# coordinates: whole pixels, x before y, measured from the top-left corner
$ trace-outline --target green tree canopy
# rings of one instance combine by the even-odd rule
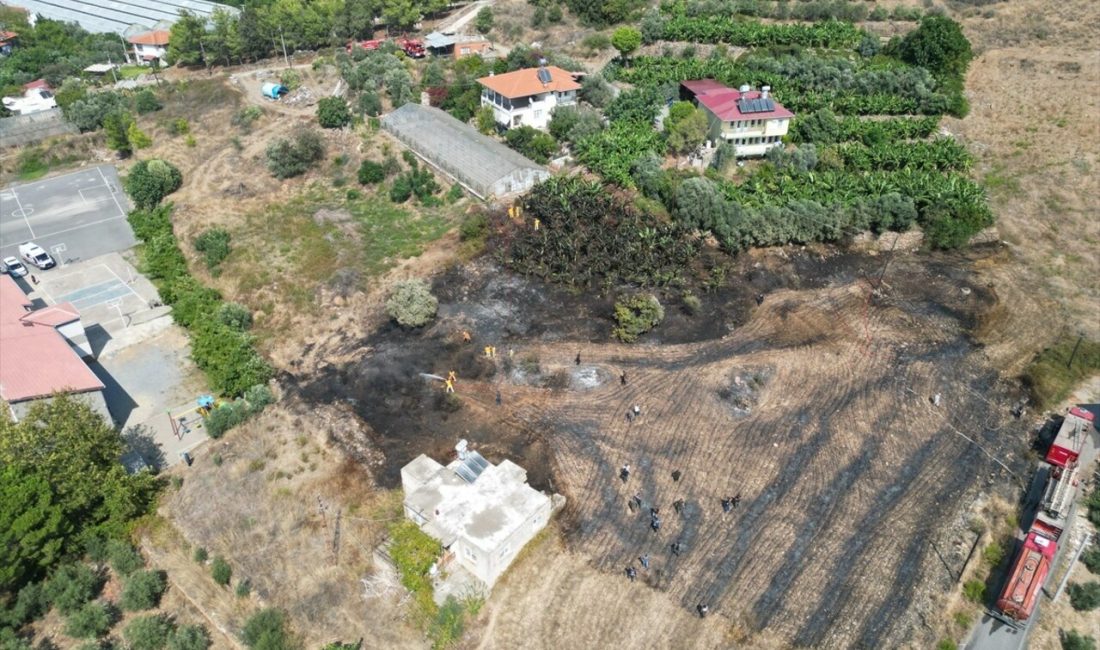
[[[318,101],[317,115],[319,124],[324,128],[342,128],[351,122],[351,115],[346,102],[342,97],[324,97]]]
[[[475,18],[475,27],[480,34],[487,34],[492,30],[494,23],[494,15],[491,7],[485,6],[479,10]]]
[[[970,43],[962,32],[960,25],[950,18],[939,15],[928,15],[923,18],[918,28],[908,33],[900,43],[899,52],[902,59],[909,63],[923,67],[934,73],[961,76],[966,70],[973,55]]]
[[[182,173],[172,164],[160,159],[142,160],[135,164],[126,178],[124,186],[126,191],[139,209],[150,209],[155,207],[169,194],[177,190],[182,184]]]
[[[612,46],[619,51],[620,55],[625,58],[638,49],[641,44],[642,38],[641,33],[637,28],[624,26],[617,29],[613,32],[611,39]]]
[[[185,66],[195,66],[204,63],[202,52],[204,46],[202,42],[205,36],[205,19],[198,16],[186,10],[181,10],[178,18],[171,28],[169,44],[167,51],[167,63]]]
[[[26,466],[6,465],[0,472],[0,592],[12,593],[21,586],[40,576],[60,559],[73,531],[72,523],[67,519],[60,499],[47,479]]]
[[[55,561],[59,552],[73,552],[81,549],[83,540],[95,534],[120,534],[129,520],[148,511],[155,495],[155,480],[147,472],[129,476],[119,461],[124,444],[119,433],[79,397],[61,394],[51,400],[35,403],[23,419],[16,423],[6,416],[0,416],[0,465],[14,477],[38,476],[49,480],[51,496],[47,499],[40,480],[26,479],[13,485],[4,482],[4,490],[11,490],[12,500],[4,499],[5,516],[11,516],[13,522],[40,521],[46,529],[33,533],[42,535],[43,550],[20,560],[24,572],[29,565],[35,572]],[[66,524],[50,524],[57,517],[56,510],[63,512]],[[71,544],[67,526],[73,527],[71,539],[81,544]],[[55,542],[65,540],[59,548]]]

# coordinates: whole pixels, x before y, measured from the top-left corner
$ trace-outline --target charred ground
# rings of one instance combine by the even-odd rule
[[[387,456],[378,481],[396,487],[401,466],[422,452],[444,459],[461,436],[494,461],[508,456],[527,468],[532,485],[570,497],[563,519],[567,543],[599,569],[615,574],[643,552],[655,558],[644,580],[690,610],[704,602],[730,621],[798,645],[880,647],[909,641],[930,595],[953,580],[931,554],[931,543],[947,548],[958,542],[948,530],[967,498],[986,483],[1012,480],[981,451],[956,433],[965,433],[1017,469],[1024,465],[1023,424],[1012,420],[1007,407],[1018,395],[990,368],[969,332],[998,297],[976,279],[971,264],[992,252],[898,255],[877,285],[886,257],[824,248],[773,250],[739,258],[721,289],[701,295],[705,308],[693,316],[678,308],[674,294],[665,296],[668,319],[639,344],[627,347],[610,339],[612,294],[565,291],[479,262],[451,270],[435,281],[441,307],[435,325],[418,332],[387,325],[361,341],[343,341],[340,355],[352,361],[288,381],[306,403],[344,403],[369,426],[370,442]],[[452,369],[459,375],[457,398],[443,394],[441,383],[420,373],[444,376]],[[723,514],[720,499],[739,492],[744,500],[732,514]],[[659,507],[665,524],[654,534],[645,512]],[[615,477],[624,462],[635,470],[625,484]],[[644,501],[641,514],[627,507],[634,494]],[[631,423],[624,415],[636,403],[643,415]],[[688,549],[679,557],[668,552],[674,540]],[[497,359],[484,358],[485,345],[497,347]],[[686,501],[682,516],[671,509],[677,498]],[[475,339],[463,344],[464,329]],[[939,392],[941,407],[929,402]]]

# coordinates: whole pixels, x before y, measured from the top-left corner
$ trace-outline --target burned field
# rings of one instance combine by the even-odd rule
[[[638,344],[626,346],[610,340],[612,296],[571,293],[476,262],[436,280],[440,317],[424,332],[384,328],[365,340],[344,343],[355,360],[292,380],[298,396],[307,403],[343,403],[369,426],[370,443],[387,456],[377,480],[388,488],[399,484],[398,468],[421,452],[444,458],[457,438],[466,438],[490,459],[509,457],[527,468],[532,485],[568,496],[563,522],[567,545],[599,569],[614,574],[645,553],[653,562],[641,580],[692,612],[701,603],[732,624],[793,646],[895,647],[916,641],[931,598],[955,580],[932,551],[958,543],[953,528],[977,489],[1013,480],[960,432],[1015,467],[1023,466],[1023,425],[1010,417],[1008,405],[1017,397],[987,364],[967,333],[997,299],[971,275],[971,262],[987,253],[897,256],[874,291],[883,257],[784,248],[741,257],[726,288],[704,295],[704,311],[691,317],[666,301],[667,320]],[[453,369],[458,377],[456,396],[445,395],[437,379]],[[722,498],[740,494],[739,506],[723,513]],[[649,508],[659,509],[661,529],[651,530]],[[632,466],[626,482],[617,477],[623,464]],[[496,359],[485,358],[484,346],[496,346]],[[670,552],[673,541],[684,545],[679,556]],[[635,404],[642,415],[626,417]]]

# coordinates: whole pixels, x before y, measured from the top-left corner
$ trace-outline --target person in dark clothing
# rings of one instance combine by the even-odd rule
[[[636,569],[632,566],[628,566],[625,571],[628,578],[631,582],[634,582],[637,576]]]
[[[500,406],[502,402],[502,398],[500,390],[496,391],[495,399],[496,405]]]
[[[625,482],[628,480],[630,473],[630,468],[629,464],[625,464],[621,469],[620,473],[620,477],[623,482]]]
[[[626,386],[627,384],[627,375],[625,371],[622,371],[620,375],[620,381],[622,386]]]
[[[644,569],[648,569],[650,564],[650,558],[647,553],[639,558],[639,560]]]
[[[650,509],[650,513],[652,518],[656,518],[659,514],[659,509],[655,507],[651,507]]]
[[[756,295],[756,303],[759,307],[763,302],[765,298],[764,294],[761,293]]]
[[[575,365],[580,365],[581,361],[581,356],[580,352],[578,352],[575,358]]]
[[[674,500],[673,505],[674,509],[678,514],[682,514],[684,507],[685,503],[683,499],[679,499],[675,501]]]
[[[681,470],[674,470],[671,474],[672,478],[674,482],[678,482],[680,479],[682,475],[680,471]]]
[[[636,505],[637,508],[641,508],[642,504],[642,499],[639,494],[636,493],[632,498],[632,502]]]
[[[731,512],[732,508],[732,498],[728,497],[722,499],[721,502],[723,512],[727,513]]]
[[[705,604],[702,603],[697,606],[697,610],[699,614],[700,618],[705,618],[709,611],[709,607]]]
[[[741,501],[742,497],[740,492],[732,498],[732,504],[734,507],[738,506]]]
[[[679,556],[683,549],[683,545],[679,542],[674,542],[671,546],[671,550],[674,555]]]
[[[654,532],[658,532],[660,528],[661,523],[659,517],[653,517],[651,520],[651,528]]]

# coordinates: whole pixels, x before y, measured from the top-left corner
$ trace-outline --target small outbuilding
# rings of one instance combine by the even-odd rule
[[[495,466],[477,452],[468,449],[466,441],[462,439],[456,447],[458,457],[445,466],[422,454],[401,469],[405,515],[427,534],[440,542],[448,550],[444,560],[455,561],[489,589],[500,577],[523,547],[548,524],[552,508],[550,497],[530,487],[526,481],[526,470],[506,459]]]
[[[288,89],[284,86],[278,83],[272,82],[266,82],[262,85],[261,92],[265,97],[273,100],[277,100],[282,96],[288,93]]]
[[[523,192],[551,175],[546,168],[525,157],[498,141],[479,132],[471,126],[434,107],[409,103],[381,118],[382,126],[399,140],[408,146],[421,158],[483,200]]]

